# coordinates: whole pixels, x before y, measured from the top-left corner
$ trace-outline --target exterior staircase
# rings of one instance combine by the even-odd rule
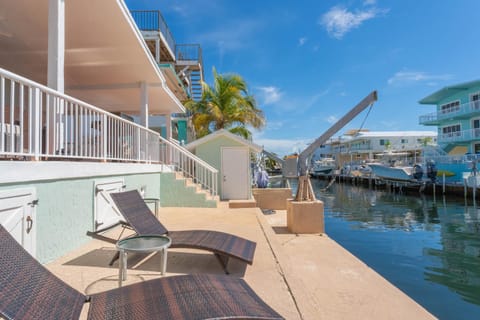
[[[190,86],[191,91],[190,93],[193,100],[196,101],[200,101],[202,97],[202,83],[203,81],[202,70],[192,70],[190,74],[191,88]]]
[[[216,208],[219,200],[217,196],[211,196],[209,192],[203,189],[189,178],[185,178],[180,172],[167,172],[161,174],[160,186],[161,202],[161,206],[166,207],[193,207]]]

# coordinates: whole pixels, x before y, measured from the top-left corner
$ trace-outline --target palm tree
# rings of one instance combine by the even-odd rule
[[[265,119],[262,110],[258,109],[256,101],[254,97],[248,93],[247,84],[241,76],[235,74],[223,75],[218,74],[214,67],[213,71],[214,79],[214,87],[202,82],[203,90],[201,101],[189,101],[184,104],[193,115],[192,119],[198,139],[214,131],[222,129],[226,129],[247,139],[251,139],[251,132],[247,129],[247,125],[259,130],[265,125]]]

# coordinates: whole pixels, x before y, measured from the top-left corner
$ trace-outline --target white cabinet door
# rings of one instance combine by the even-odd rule
[[[123,179],[115,179],[117,180],[101,181],[97,181],[95,184],[95,230],[102,229],[115,224],[119,222],[122,218],[121,214],[117,210],[109,194],[113,192],[119,192],[123,191],[124,187],[124,183]]]
[[[222,200],[246,200],[249,196],[249,185],[250,181],[249,176],[249,152],[248,148],[238,147],[224,147],[222,150],[221,170],[222,180]]]
[[[13,189],[0,191],[0,224],[6,228],[12,235],[32,256],[36,256],[36,203],[37,205],[35,188],[23,188],[21,189]]]

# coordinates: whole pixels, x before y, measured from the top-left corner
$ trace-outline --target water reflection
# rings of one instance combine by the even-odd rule
[[[441,318],[469,319],[480,318],[480,209],[475,206],[467,206],[463,203],[444,199],[435,201],[431,198],[420,195],[416,197],[343,184],[335,184],[326,191],[320,192],[327,182],[319,180],[312,180],[318,198],[324,201],[327,233],[428,309],[432,313]]]
[[[318,191],[316,195],[331,209],[334,216],[351,221],[363,222],[357,227],[362,228],[370,228],[379,230],[384,229],[401,229],[405,231],[413,231],[417,229],[434,230],[435,224],[439,223],[437,209],[435,205],[429,207],[424,196],[416,198],[393,193],[379,192],[378,191],[361,187],[338,184],[328,192],[330,193],[323,194]]]
[[[476,207],[463,207],[464,216],[457,214],[452,214],[446,205],[441,215],[440,223],[442,227],[440,228],[442,250],[430,248],[425,249],[425,254],[437,257],[442,261],[441,267],[427,267],[425,273],[425,278],[430,281],[446,285],[452,290],[460,294],[468,302],[480,305],[480,210]]]

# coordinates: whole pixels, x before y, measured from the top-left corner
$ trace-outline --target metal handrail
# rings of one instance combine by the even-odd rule
[[[210,191],[211,195],[216,195],[218,187],[218,171],[182,147],[163,138],[156,132],[82,101],[0,68],[0,157],[15,159],[31,158],[37,161],[44,160],[68,159],[98,161],[115,161],[145,163],[156,163],[170,165]]]
[[[179,61],[198,61],[201,65],[202,63],[202,50],[200,44],[177,44],[175,48],[175,52],[176,60]]]
[[[472,128],[474,129],[469,129],[465,130],[439,134],[438,138],[439,142],[453,142],[464,141],[479,140],[480,138],[480,128]]]
[[[175,166],[175,170],[182,173],[184,177],[192,179],[193,182],[198,184],[203,188],[209,191],[209,192],[214,198],[218,193],[218,170],[214,168],[203,160],[192,154],[186,149],[179,144],[164,138],[160,136],[160,141],[161,149],[163,148],[166,152],[161,153],[165,158],[161,160]]]
[[[140,30],[149,31],[160,31],[164,36],[169,46],[172,51],[176,49],[176,43],[172,33],[169,28],[164,18],[159,10],[132,10],[131,14]]]
[[[448,109],[441,110],[423,115],[419,116],[419,122],[420,124],[428,122],[451,118],[456,116],[460,116],[465,115],[472,113],[480,113],[480,101],[469,101],[469,102],[454,106]]]

